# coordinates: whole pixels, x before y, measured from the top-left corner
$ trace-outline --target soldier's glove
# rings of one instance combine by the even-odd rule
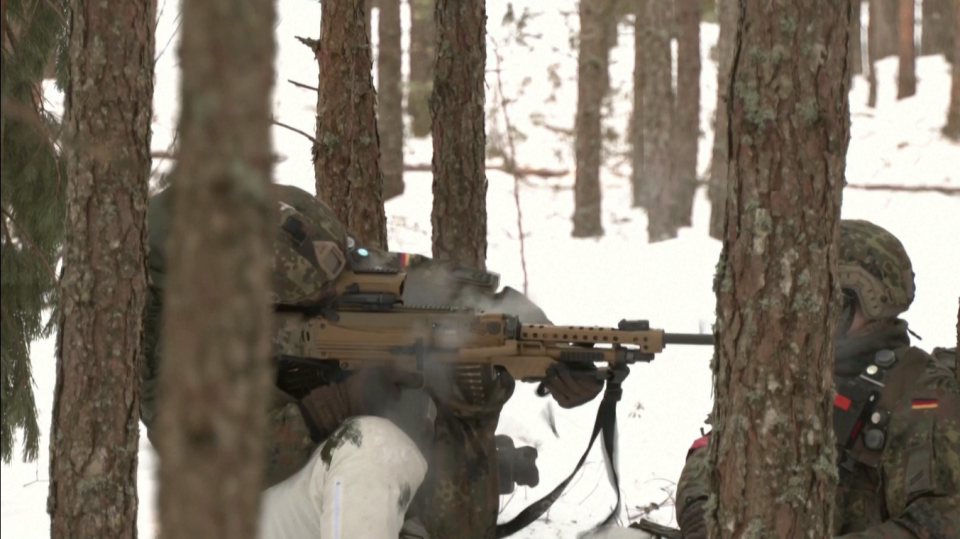
[[[680,517],[679,523],[682,533],[682,539],[707,539],[704,505],[705,500],[697,500],[688,505]]]
[[[596,367],[591,364],[574,366],[573,368],[563,363],[556,363],[547,369],[547,376],[542,385],[554,398],[561,407],[569,409],[587,403],[596,397],[602,390],[605,382],[597,377]]]
[[[423,375],[386,368],[373,368],[360,370],[342,382],[318,387],[300,402],[305,419],[311,424],[312,437],[318,442],[334,431],[346,418],[358,416],[382,416],[390,405],[400,400],[402,388],[418,388],[423,386]]]

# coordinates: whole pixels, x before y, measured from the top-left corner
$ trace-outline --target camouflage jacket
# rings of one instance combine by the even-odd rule
[[[850,452],[854,459],[839,467],[839,484],[836,496],[835,529],[841,539],[955,539],[960,536],[960,386],[954,374],[918,348],[903,347],[893,350],[899,362],[891,370],[891,380],[881,398],[880,405],[890,403],[885,443],[880,451],[870,451],[861,445]],[[679,522],[685,511],[702,511],[702,505],[693,502],[706,499],[710,493],[706,445],[708,437],[703,437],[691,449],[677,489],[677,517]],[[911,369],[916,372],[915,381],[896,388],[895,377]]]

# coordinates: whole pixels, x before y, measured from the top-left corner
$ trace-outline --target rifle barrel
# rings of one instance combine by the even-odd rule
[[[663,333],[663,343],[666,345],[670,344],[689,345],[708,345],[712,346],[714,343],[714,336],[710,334],[670,333]]]

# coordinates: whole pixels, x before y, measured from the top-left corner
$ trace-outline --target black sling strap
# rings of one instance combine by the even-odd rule
[[[621,382],[608,380],[602,402],[599,407],[590,441],[584,453],[572,473],[546,496],[526,508],[511,521],[497,526],[496,531],[497,539],[508,537],[523,529],[541,517],[560,496],[576,474],[581,468],[590,452],[597,437],[602,434],[602,441],[605,457],[609,465],[609,479],[616,492],[617,500],[615,508],[596,528],[609,525],[617,520],[621,506],[621,497],[618,472],[616,466],[616,430],[617,426],[616,407],[622,395]]]

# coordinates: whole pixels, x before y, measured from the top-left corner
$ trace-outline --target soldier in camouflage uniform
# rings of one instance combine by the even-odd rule
[[[479,454],[464,425],[496,413],[513,393],[514,381],[507,376],[494,377],[486,391],[486,401],[458,413],[467,421],[446,421],[434,440],[435,403],[421,391],[418,376],[382,369],[366,369],[355,374],[302,372],[278,366],[278,382],[270,412],[271,435],[268,439],[267,488],[263,495],[260,539],[324,539],[330,537],[397,538],[404,526],[404,537],[427,538],[425,531],[406,517],[428,469],[425,456],[447,468],[460,462],[476,469],[467,475],[481,482],[490,479],[491,455]],[[327,294],[337,276],[355,262],[350,255],[359,248],[326,205],[301,189],[274,184],[274,195],[279,204],[279,225],[274,246],[273,299],[276,305],[296,305],[315,301]],[[158,349],[166,262],[164,255],[172,200],[169,190],[152,197],[148,212],[150,251],[148,265],[150,288],[144,321],[145,362],[142,377],[141,417],[153,442],[159,401],[157,387],[161,353]],[[594,398],[603,387],[592,376],[564,371],[546,383],[553,396],[564,407],[578,406]],[[498,293],[459,299],[462,304],[514,313],[530,323],[547,321],[541,310],[511,288]],[[483,516],[482,510],[457,522],[457,516],[445,513],[443,501],[451,497],[450,491],[472,496],[471,485],[454,485],[435,477],[427,499],[424,520],[452,519],[452,523],[429,526],[436,529],[456,529]],[[403,256],[413,274],[411,281],[427,285],[440,265],[425,257]],[[420,295],[452,300],[453,291],[426,293],[421,285]],[[324,383],[302,389],[304,379],[322,379]],[[386,256],[390,254],[370,249],[371,256]]]
[[[839,484],[836,495],[835,531],[841,539],[960,539],[960,386],[953,373],[944,366],[949,353],[941,350],[942,363],[918,348],[911,347],[906,322],[897,317],[911,306],[914,296],[914,276],[911,263],[901,243],[891,233],[867,221],[847,220],[841,221],[840,284],[844,294],[844,308],[836,330],[835,353],[836,400],[834,429],[837,433]],[[677,518],[685,539],[706,539],[704,505],[710,495],[706,436],[692,446],[677,488]],[[877,401],[871,403],[864,396],[873,394]]]

